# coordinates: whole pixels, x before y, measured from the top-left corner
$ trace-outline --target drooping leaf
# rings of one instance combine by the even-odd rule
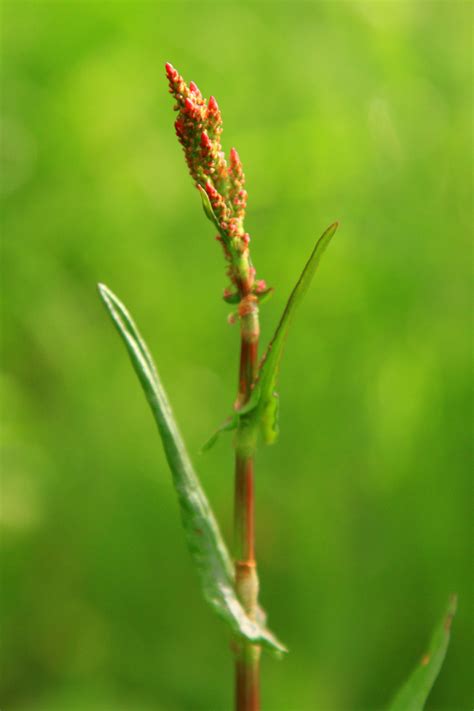
[[[447,610],[442,620],[434,632],[427,652],[423,656],[419,664],[397,694],[389,708],[389,711],[422,711],[422,710],[439,673],[446,654],[449,642],[452,619],[456,611],[457,601],[457,595],[451,595]]]
[[[105,285],[99,284],[99,293],[125,345],[157,424],[177,495],[188,546],[199,573],[205,598],[211,605],[229,624],[234,632],[244,637],[251,642],[261,644],[279,653],[286,651],[285,647],[277,640],[269,630],[248,618],[233,589],[233,568],[231,559],[222,537],[216,520],[193,467],[173,416],[169,402],[162,386],[151,356],[130,315],[118,298]]]
[[[252,416],[260,421],[265,440],[269,443],[274,442],[278,435],[278,426],[277,417],[278,411],[276,398],[274,393],[280,364],[284,346],[290,324],[297,307],[302,300],[312,280],[324,252],[332,238],[338,226],[337,221],[325,231],[316,244],[310,257],[304,268],[300,277],[289,298],[280,321],[274,335],[267,348],[261,363],[257,380],[248,403],[239,411],[241,415],[252,412]]]

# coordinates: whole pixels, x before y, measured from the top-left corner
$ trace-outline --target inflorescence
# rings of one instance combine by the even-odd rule
[[[191,81],[188,86],[174,67],[167,62],[166,69],[171,93],[176,101],[174,108],[178,113],[175,123],[176,134],[182,146],[189,171],[197,187],[204,189],[219,224],[219,234],[217,238],[222,244],[226,258],[229,263],[228,276],[241,297],[250,293],[261,294],[267,289],[263,280],[255,280],[255,270],[251,265],[248,247],[250,238],[244,227],[244,221],[247,202],[247,192],[245,188],[245,178],[240,158],[235,148],[231,149],[228,163],[222,149],[220,138],[222,131],[222,117],[216,100],[212,95],[207,102],[195,83]]]

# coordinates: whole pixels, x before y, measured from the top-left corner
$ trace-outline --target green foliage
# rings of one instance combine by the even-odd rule
[[[226,432],[230,432],[238,428],[239,416],[236,412],[235,414],[231,416],[218,427],[215,431],[203,445],[201,449],[202,452],[208,451],[217,441],[221,433]]]
[[[204,213],[208,219],[216,228],[223,238],[226,238],[226,236],[223,232],[220,224],[218,219],[214,213],[208,196],[202,185],[197,185],[201,197]]]
[[[301,302],[310,285],[324,252],[329,244],[338,226],[338,222],[329,226],[317,242],[289,298],[275,333],[266,350],[260,365],[258,375],[249,401],[233,415],[220,426],[203,446],[203,451],[209,449],[215,443],[222,432],[231,431],[236,428],[240,417],[244,417],[249,427],[259,427],[265,444],[273,444],[278,437],[279,427],[278,421],[279,407],[278,395],[275,391],[280,364],[290,324],[297,308]],[[212,209],[209,204],[209,209],[212,214]]]
[[[441,621],[434,632],[428,649],[417,667],[397,694],[388,711],[422,711],[443,663],[449,643],[452,620],[455,614],[457,605],[457,595],[452,595],[449,601],[447,609]]]
[[[105,285],[99,284],[99,293],[126,347],[135,371],[139,379],[156,422],[171,472],[180,507],[182,521],[188,546],[200,576],[204,596],[217,613],[228,622],[233,631],[251,642],[258,643],[278,653],[286,652],[285,648],[269,630],[249,619],[245,613],[233,589],[233,566],[212,510],[191,463],[151,356],[131,316],[117,297]]]
[[[230,412],[229,395],[236,387],[236,326],[226,326],[221,257],[173,136],[170,98],[163,89],[162,63],[170,58],[208,94],[215,92],[225,116],[224,149],[236,144],[246,168],[249,192],[248,226],[255,265],[269,284],[278,286],[262,317],[262,346],[269,342],[319,225],[340,218],[341,226],[296,318],[280,373],[282,446],[260,448],[257,464],[257,553],[262,562],[262,601],[293,653],[283,666],[264,659],[266,709],[292,705],[300,711],[382,709],[408,673],[451,589],[461,600],[446,661],[426,707],[431,710],[472,708],[472,537],[472,432],[471,245],[472,4],[464,2],[225,2],[219,3],[135,2],[30,2],[2,2],[2,127],[1,216],[3,405],[1,511],[2,707],[11,711],[173,711],[230,708],[228,685],[215,682],[233,676],[222,625],[201,601],[192,560],[188,561],[167,465],[129,365],[91,285],[103,280],[131,305],[154,353],[181,429],[226,541],[230,544],[232,483],[230,446],[214,447],[201,463],[193,453]],[[217,37],[229,38],[216,51]]]
[[[291,321],[297,308],[307,291],[322,257],[339,224],[334,222],[323,234],[317,242],[289,298],[275,333],[266,350],[259,369],[259,373],[249,402],[241,410],[242,414],[252,413],[250,419],[260,423],[264,441],[268,444],[274,443],[278,436],[278,397],[275,391],[278,374],[284,347]]]

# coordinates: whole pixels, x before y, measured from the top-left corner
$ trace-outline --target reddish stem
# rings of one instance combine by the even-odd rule
[[[245,566],[254,564],[255,560],[254,525],[254,465],[253,456],[242,456],[237,453],[236,460],[235,485],[235,545],[236,565]]]
[[[260,707],[259,680],[259,660],[258,658],[250,664],[247,660],[237,660],[236,665],[236,683],[235,708],[239,711],[259,711]]]
[[[255,620],[257,615],[258,585],[255,558],[254,493],[254,446],[246,440],[245,426],[240,424],[236,442],[234,535],[235,533],[235,587],[240,600],[248,616]],[[238,406],[242,406],[248,401],[258,368],[258,346],[259,328],[257,307],[249,298],[249,283],[240,284],[241,297],[241,341]],[[235,711],[259,711],[260,706],[259,693],[259,667],[260,647],[238,639],[236,646],[235,697]]]
[[[239,375],[239,403],[244,404],[250,396],[251,388],[255,375],[258,353],[258,341],[251,341],[242,339],[241,344],[240,364]]]

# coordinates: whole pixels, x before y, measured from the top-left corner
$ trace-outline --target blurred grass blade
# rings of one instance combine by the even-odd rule
[[[249,619],[245,613],[233,589],[233,565],[210,506],[191,463],[151,356],[130,315],[118,298],[103,284],[99,284],[99,293],[126,347],[156,421],[177,494],[188,545],[200,575],[204,596],[217,612],[229,623],[234,632],[241,635],[252,642],[261,644],[279,652],[287,651],[267,629]]]
[[[290,324],[297,307],[302,300],[313,278],[322,256],[338,227],[338,222],[331,224],[317,242],[309,259],[305,266],[301,275],[289,298],[282,316],[275,333],[265,353],[261,363],[258,378],[249,401],[239,412],[243,414],[256,409],[255,416],[260,422],[265,441],[269,444],[277,439],[278,431],[277,415],[278,411],[275,390],[276,382],[284,345]]]
[[[435,681],[438,675],[445,657],[449,643],[451,623],[456,610],[457,602],[457,595],[452,595],[449,601],[448,608],[439,625],[435,630],[430,643],[429,648],[418,666],[398,693],[390,706],[388,711],[422,711]]]

